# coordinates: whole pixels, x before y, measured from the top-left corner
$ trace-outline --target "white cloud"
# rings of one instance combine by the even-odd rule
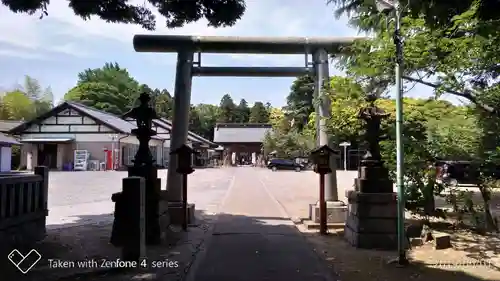
[[[42,60],[47,60],[49,59],[45,56],[41,54],[12,49],[0,49],[0,57],[3,56],[21,58],[27,59]]]
[[[42,34],[38,32],[35,21],[33,20],[37,17],[31,17],[23,15],[15,14],[11,12],[4,6],[0,5],[0,27],[2,28],[2,32],[0,32],[0,42],[1,42],[24,48],[33,49],[40,47],[39,43],[43,42],[42,38]]]
[[[85,50],[79,47],[76,43],[72,42],[63,44],[59,45],[56,45],[51,48],[52,53],[53,52],[65,54],[83,58],[88,58],[93,56],[92,54]]]
[[[169,29],[164,26],[164,18],[157,14],[157,30],[149,32],[136,25],[131,25],[107,23],[99,19],[95,18],[86,21],[76,16],[67,5],[68,1],[53,1],[48,8],[49,15],[40,20],[36,15],[15,14],[11,12],[4,6],[0,5],[0,27],[9,27],[9,32],[0,32],[0,43],[6,43],[12,46],[24,48],[36,51],[46,51],[57,52],[77,56],[87,56],[94,55],[99,50],[85,49],[79,42],[107,39],[132,50],[132,39],[134,34],[167,34],[234,36],[314,36],[327,34],[341,36],[349,34],[332,34],[340,29],[326,24],[332,20],[333,14],[323,2],[312,5],[300,0],[288,0],[286,6],[282,0],[272,0],[262,1],[248,0],[246,13],[241,20],[237,22],[235,26],[226,28],[218,28],[208,27],[205,19],[178,29]],[[286,62],[291,58],[290,62],[303,61],[300,57],[286,57],[254,55],[228,55],[228,57],[237,61],[258,62],[269,60],[276,62]],[[341,33],[350,32],[344,24],[340,24]],[[144,0],[131,1],[143,4]]]

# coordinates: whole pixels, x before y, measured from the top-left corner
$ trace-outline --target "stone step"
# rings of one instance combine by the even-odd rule
[[[319,230],[320,228],[320,223],[317,223],[311,220],[302,220],[302,224],[304,225],[307,230]],[[327,229],[332,230],[343,230],[345,225],[345,223],[327,223]]]

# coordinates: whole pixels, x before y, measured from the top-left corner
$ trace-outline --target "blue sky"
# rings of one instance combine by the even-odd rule
[[[332,6],[327,6],[324,0],[303,1],[299,0],[247,0],[247,12],[234,27],[216,29],[208,27],[205,20],[177,29],[168,29],[164,27],[163,18],[158,17],[157,30],[149,33],[138,26],[119,24],[109,24],[97,19],[84,21],[74,15],[67,5],[68,1],[53,1],[48,10],[49,16],[40,20],[38,15],[31,16],[11,13],[5,6],[0,6],[0,88],[8,89],[22,82],[25,74],[35,78],[44,86],[52,86],[56,102],[75,84],[78,72],[88,68],[99,68],[107,62],[117,62],[123,67],[128,69],[132,76],[140,82],[156,88],[165,88],[173,93],[175,58],[174,54],[135,53],[133,49],[132,42],[133,35],[150,33],[157,34],[239,36],[357,36],[357,30],[348,27],[346,18],[335,19]],[[284,106],[293,78],[238,78],[207,77],[193,79],[192,103],[211,103],[218,104],[223,94],[229,93],[237,103],[243,97],[251,104],[256,101],[270,102],[274,106]],[[203,54],[202,61],[203,66],[303,66],[304,56],[266,55],[215,55]],[[431,95],[431,90],[424,86],[417,86],[405,95],[416,97],[422,97]],[[330,75],[341,74],[332,66]]]

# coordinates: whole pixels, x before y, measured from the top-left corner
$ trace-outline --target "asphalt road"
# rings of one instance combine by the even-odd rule
[[[298,281],[309,280],[322,281],[337,280],[335,272],[328,267],[299,232],[295,226],[286,210],[274,196],[268,185],[291,176],[307,177],[309,173],[283,172],[273,173],[263,169],[248,167],[226,169],[232,172],[233,178],[226,194],[220,204],[217,211],[218,215],[213,232],[208,241],[206,250],[197,261],[192,269],[187,281],[208,281],[231,280],[237,281],[270,280],[279,280]],[[265,181],[266,175],[275,179]]]

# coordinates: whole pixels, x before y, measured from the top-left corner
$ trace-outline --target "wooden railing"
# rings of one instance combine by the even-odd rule
[[[31,222],[44,220],[48,213],[47,201],[48,193],[48,167],[36,167],[34,174],[22,174],[0,175],[0,231],[18,227]]]

